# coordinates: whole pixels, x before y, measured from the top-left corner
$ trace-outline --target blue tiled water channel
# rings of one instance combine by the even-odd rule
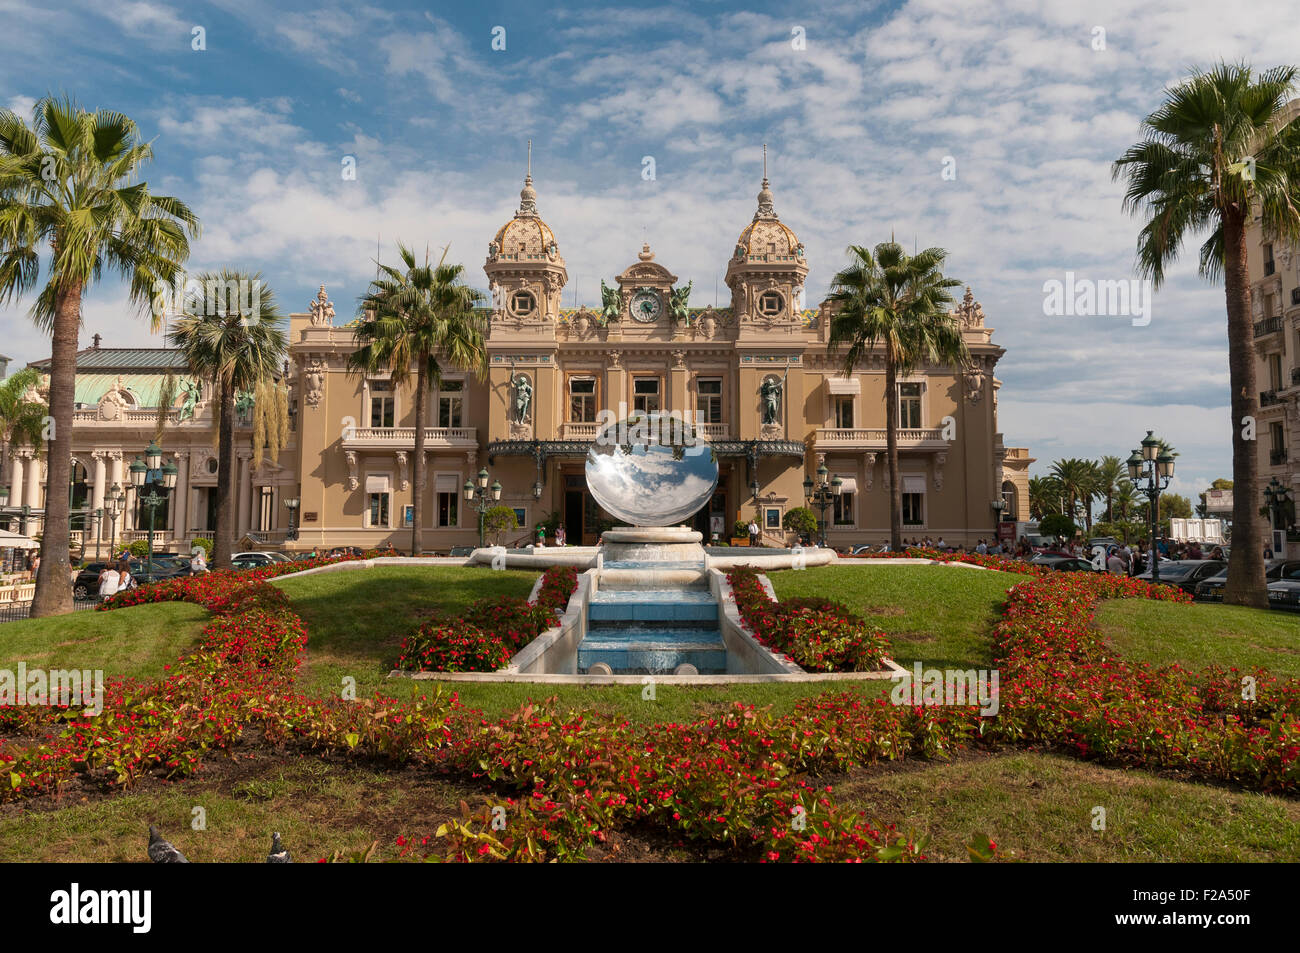
[[[692,664],[700,674],[724,674],[727,670],[727,652],[720,632],[717,604],[709,589],[699,584],[679,588],[658,590],[601,588],[593,594],[588,605],[586,637],[578,646],[578,672],[587,673],[592,665],[604,662],[616,674],[670,674],[681,664]]]

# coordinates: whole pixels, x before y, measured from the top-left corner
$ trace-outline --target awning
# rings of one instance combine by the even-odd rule
[[[856,478],[850,477],[841,477],[841,493],[856,493],[857,491]]]
[[[860,395],[860,380],[857,376],[849,378],[839,377],[833,377],[827,378],[827,382],[830,394],[835,395]]]
[[[365,491],[368,493],[374,493],[381,494],[390,492],[390,476],[386,474],[371,474],[366,476]]]
[[[23,535],[9,531],[0,530],[0,549],[6,548],[21,549],[26,550],[39,548],[39,543]]]
[[[435,478],[435,493],[458,493],[462,490],[462,485],[458,474],[438,473]]]
[[[925,478],[923,475],[915,476],[910,475],[902,477],[903,484],[902,493],[925,493]]]

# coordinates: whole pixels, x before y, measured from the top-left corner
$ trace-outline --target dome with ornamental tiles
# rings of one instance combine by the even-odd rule
[[[793,230],[780,221],[774,209],[774,198],[768,179],[764,176],[758,198],[758,208],[750,224],[744,228],[738,237],[734,254],[736,258],[770,255],[780,257],[792,256],[803,258],[803,247]]]
[[[558,248],[553,231],[539,216],[536,206],[536,191],[533,186],[531,175],[528,175],[520,195],[520,206],[514,217],[498,230],[489,248],[489,257],[522,258],[526,259],[558,256]]]

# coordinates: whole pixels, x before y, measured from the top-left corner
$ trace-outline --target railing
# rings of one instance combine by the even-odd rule
[[[1261,407],[1265,407],[1279,404],[1282,402],[1275,390],[1269,390],[1260,392],[1260,403]]]
[[[717,440],[730,438],[730,426],[726,423],[702,423],[697,425],[697,430],[700,435],[707,440]]]
[[[1275,466],[1285,464],[1288,458],[1288,454],[1286,448],[1270,450],[1270,464]]]
[[[389,444],[413,448],[415,437],[415,427],[353,427],[345,430],[343,442],[347,445],[370,444]],[[456,427],[452,428],[441,428],[425,427],[426,444],[477,444],[477,428]]]
[[[563,422],[561,426],[561,438],[568,440],[594,440],[598,425],[593,422]]]
[[[885,446],[887,440],[887,430],[882,428],[817,428],[817,444],[861,445],[866,444]],[[942,428],[925,428],[917,429],[908,428],[896,430],[899,446],[917,447],[929,444],[946,445]]]
[[[1254,336],[1257,338],[1271,333],[1280,332],[1283,328],[1283,320],[1281,316],[1277,316],[1254,323]]]

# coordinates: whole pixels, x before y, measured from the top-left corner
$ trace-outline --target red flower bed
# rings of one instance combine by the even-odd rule
[[[499,636],[463,622],[451,624],[431,620],[421,626],[415,633],[404,640],[397,664],[398,669],[421,671],[478,672],[493,671],[502,668],[509,662],[512,652]]]
[[[877,671],[881,668],[889,645],[885,635],[842,605],[825,599],[794,600],[779,604],[769,598],[755,572],[741,568],[728,575],[741,619],[759,641],[768,647],[789,657],[804,670],[823,672]]]

